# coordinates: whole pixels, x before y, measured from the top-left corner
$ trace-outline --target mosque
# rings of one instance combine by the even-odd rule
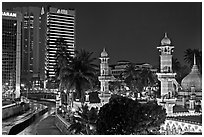
[[[172,55],[174,47],[171,43],[171,40],[167,36],[166,32],[164,37],[161,41],[161,45],[156,49],[159,49],[160,55],[160,72],[157,73],[158,79],[161,83],[161,98],[157,99],[158,104],[163,106],[166,110],[167,116],[165,123],[161,127],[161,133],[170,135],[183,134],[202,134],[202,81],[202,77],[200,73],[196,64],[196,58],[194,53],[194,64],[192,68],[190,73],[182,80],[181,84],[178,83],[175,78],[176,73],[173,72],[172,67]]]
[[[172,65],[172,59],[174,47],[171,43],[171,41],[168,37],[166,32],[164,37],[161,41],[161,44],[157,48],[160,53],[160,69],[158,73],[156,73],[158,79],[161,83],[161,98],[157,98],[157,103],[165,108],[166,110],[167,117],[164,124],[161,127],[160,132],[163,134],[168,135],[191,134],[202,134],[202,77],[200,73],[196,64],[196,57],[194,54],[194,64],[192,68],[190,73],[185,77],[184,77],[180,85],[175,79],[176,73],[173,72]],[[89,107],[97,107],[99,108],[106,103],[108,103],[111,96],[111,92],[109,90],[109,82],[115,80],[112,74],[108,63],[109,57],[105,49],[104,48],[99,59],[101,60],[100,65],[100,75],[98,78],[101,84],[100,89],[99,97],[101,102],[99,103],[89,103],[89,99],[86,97],[86,103],[88,103]]]
[[[184,77],[180,85],[175,79],[176,73],[173,72],[172,65],[172,59],[174,47],[171,43],[171,41],[168,37],[166,32],[165,35],[161,42],[160,46],[157,47],[160,53],[160,69],[158,73],[156,73],[159,81],[161,82],[161,98],[157,99],[158,104],[163,106],[166,110],[167,116],[165,123],[161,126],[161,130],[160,130],[162,134],[172,135],[185,134],[201,134],[202,132],[202,77],[200,73],[196,64],[196,58],[194,54],[194,64],[192,68],[190,73],[185,77]],[[109,88],[109,81],[113,81],[114,77],[110,75],[110,70],[108,64],[108,60],[109,58],[105,48],[101,54],[100,61],[101,59],[99,80],[101,83],[101,92],[99,96],[103,103],[107,103],[111,95]]]

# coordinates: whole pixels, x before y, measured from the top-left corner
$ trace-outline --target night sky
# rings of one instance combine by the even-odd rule
[[[161,39],[164,37],[164,33],[167,32],[175,48],[173,56],[178,59],[184,65],[183,55],[184,57],[184,51],[189,48],[202,50],[202,3],[174,3],[170,2],[160,3],[156,2],[152,3],[144,2],[146,3],[132,2],[115,2],[111,3],[99,2],[92,3],[88,2],[84,3],[79,2],[73,3],[68,2],[66,3],[62,2],[52,3],[39,3],[29,2],[17,3],[11,2],[13,3],[2,3],[2,9],[9,9],[13,7],[28,6],[37,6],[39,7],[49,5],[60,8],[72,8],[76,9],[76,43],[77,49],[82,48],[89,51],[94,52],[94,57],[99,57],[100,53],[103,49],[105,47],[110,57],[110,64],[114,64],[119,60],[128,60],[135,63],[147,62],[153,65],[159,65],[159,53],[156,48],[160,43]]]

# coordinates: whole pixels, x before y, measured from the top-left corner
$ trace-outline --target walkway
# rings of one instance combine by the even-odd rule
[[[54,114],[52,115],[51,115],[39,122],[39,123],[36,130],[37,133],[35,134],[40,135],[63,135],[63,134],[55,125],[55,118]]]

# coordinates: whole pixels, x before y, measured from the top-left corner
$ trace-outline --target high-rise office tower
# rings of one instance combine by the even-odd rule
[[[17,98],[20,97],[20,72],[21,52],[21,27],[22,17],[21,13],[17,12],[9,11],[3,11],[2,14],[2,83],[3,91],[6,95],[10,90],[10,93],[15,93],[15,97]]]
[[[40,71],[40,61],[44,61],[40,59],[41,54],[44,54],[42,48],[40,40],[40,25],[41,21],[40,12],[41,8],[39,7],[18,7],[13,9],[16,11],[21,12],[23,16],[22,23],[22,52],[21,61],[22,59],[21,66],[21,82],[24,83],[25,81],[29,81],[30,83],[30,87],[28,88],[32,88],[36,87],[36,83],[39,87],[40,78],[42,81],[44,76],[42,71]]]
[[[61,38],[64,39],[65,44],[67,48],[65,49],[72,55],[70,56],[74,56],[75,44],[75,10],[71,9],[61,9],[48,6],[49,7],[42,7],[41,12],[41,33],[43,35],[39,37],[43,40],[40,42],[45,43],[45,63],[44,68],[46,84],[44,85],[48,85],[45,87],[52,89],[56,89],[57,87],[55,83],[56,83],[56,75],[55,70],[57,63],[57,50],[58,52],[57,44],[57,40]]]

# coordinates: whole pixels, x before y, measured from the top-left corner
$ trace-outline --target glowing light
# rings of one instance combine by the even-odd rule
[[[71,111],[74,112],[77,110],[74,108],[72,108]]]
[[[18,15],[16,13],[8,12],[2,12],[2,16],[15,17]]]

